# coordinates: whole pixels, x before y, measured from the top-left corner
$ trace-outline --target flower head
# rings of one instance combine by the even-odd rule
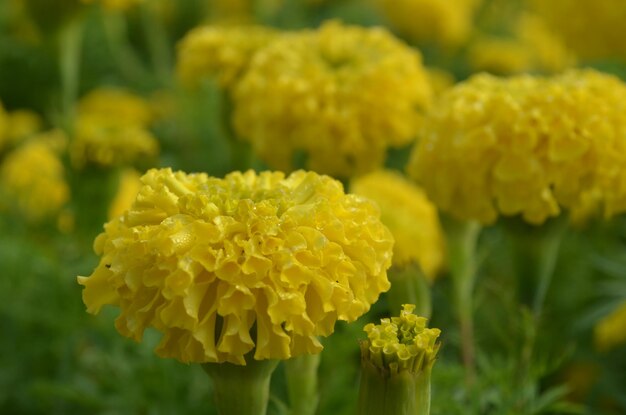
[[[381,221],[390,229],[395,241],[393,252],[393,265],[403,267],[411,263],[419,264],[425,275],[432,281],[441,267],[444,258],[443,234],[439,221],[436,208],[428,199],[422,190],[407,180],[401,174],[390,171],[380,170],[355,179],[351,183],[351,192],[364,196],[374,201],[379,205],[381,212]]]
[[[626,343],[626,302],[624,302],[612,312],[599,321],[594,330],[594,338],[596,346],[599,350],[608,350],[620,345]]]
[[[440,344],[437,340],[441,332],[438,328],[426,328],[427,319],[413,314],[414,305],[404,305],[399,317],[381,319],[381,324],[375,325],[371,323],[365,326],[364,330],[369,338],[361,343],[361,356],[362,360],[370,362],[382,372],[393,375],[405,371],[412,373],[418,373],[425,370],[430,370],[434,364]]]
[[[44,134],[41,138],[36,137],[12,152],[7,156],[0,167],[0,191],[6,199],[13,200],[16,206],[25,217],[33,221],[38,221],[58,213],[68,200],[70,195],[70,191],[64,176],[64,167],[53,147]],[[62,134],[58,132],[54,134]]]
[[[474,13],[482,1],[478,0],[449,0],[445,1],[435,0],[377,0],[382,11],[392,27],[402,35],[418,43],[433,43],[445,46],[457,46],[466,41],[472,31]]]
[[[222,179],[196,174],[152,169],[141,178],[142,186],[132,207],[123,215],[110,221],[93,245],[102,258],[93,275],[78,278],[84,287],[83,298],[89,312],[97,313],[104,304],[116,304],[122,311],[115,324],[121,335],[140,340],[146,327],[153,327],[165,334],[156,351],[161,357],[173,357],[184,362],[227,362],[245,364],[244,356],[253,350],[255,359],[284,359],[301,354],[318,352],[323,348],[316,337],[332,334],[336,320],[353,321],[369,309],[381,293],[390,287],[385,273],[391,262],[392,236],[380,222],[375,204],[355,195],[345,195],[339,182],[312,172],[297,171],[287,177],[277,172],[234,172]]]
[[[41,131],[43,122],[40,116],[35,112],[28,110],[16,110],[6,114],[6,122],[7,126],[6,131],[6,137],[10,143],[15,144],[28,137]]]
[[[70,148],[70,156],[73,164],[79,168],[90,162],[102,166],[107,166],[131,163],[142,157],[152,157],[158,154],[159,146],[156,139],[148,129],[148,125],[152,120],[152,113],[149,104],[139,97],[124,91],[104,88],[93,91],[81,99],[79,103],[74,135]]]
[[[231,87],[240,78],[247,67],[253,55],[257,50],[271,41],[276,35],[272,29],[259,26],[207,26],[194,29],[188,33],[178,46],[177,71],[178,76],[183,84],[192,87],[197,85],[205,78],[215,78],[223,88]]]
[[[239,136],[251,142],[258,155],[271,166],[283,170],[293,170],[293,159],[304,152],[307,167],[327,174],[346,177],[372,170],[381,165],[388,147],[406,145],[415,137],[420,118],[419,109],[425,108],[429,103],[431,93],[419,52],[408,47],[381,28],[366,28],[344,25],[332,20],[315,31],[303,31],[283,35],[256,53],[248,70],[234,90],[234,123]]]
[[[504,79],[482,74],[458,85],[444,95],[429,115],[418,146],[414,150],[409,166],[409,173],[421,183],[429,196],[439,208],[460,219],[474,219],[486,224],[494,222],[499,215],[521,215],[528,223],[541,224],[549,217],[558,215],[562,208],[576,208],[590,192],[598,195],[607,216],[626,209],[626,86],[615,77],[589,70],[577,70],[553,77],[520,76]]]

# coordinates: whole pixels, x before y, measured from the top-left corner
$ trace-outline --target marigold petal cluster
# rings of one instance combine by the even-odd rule
[[[427,319],[413,314],[414,305],[404,304],[399,317],[381,319],[381,324],[377,325],[371,323],[365,326],[364,330],[368,336],[367,340],[361,342],[362,359],[371,362],[380,370],[387,373],[394,374],[404,371],[412,373],[418,373],[431,368],[435,361],[440,345],[437,340],[441,332],[438,328],[426,328]]]
[[[406,145],[415,137],[421,118],[419,110],[429,106],[431,91],[419,52],[408,47],[381,28],[365,28],[345,25],[331,20],[315,31],[304,31],[284,34],[256,53],[248,70],[234,90],[234,125],[239,136],[251,142],[257,154],[272,167],[282,170],[293,170],[294,158],[304,156],[307,168],[336,176],[347,177],[373,170],[382,164],[388,147]]]
[[[178,46],[177,69],[178,76],[182,83],[189,87],[196,87],[204,78],[215,78],[222,87],[226,88],[230,87],[242,76],[255,52],[270,42],[276,35],[274,30],[260,26],[206,26],[194,29],[188,33]]]
[[[427,118],[420,142],[414,149],[408,168],[410,175],[423,185],[428,195],[439,208],[462,220],[477,220],[485,224],[493,223],[500,215],[520,215],[530,224],[541,224],[548,218],[559,214],[562,208],[574,209],[585,200],[589,193],[597,194],[607,216],[626,211],[626,85],[615,77],[590,70],[573,70],[554,77],[519,76],[503,79],[484,74],[475,76],[445,93]]]
[[[553,0],[549,1],[537,0],[530,0],[532,10],[538,14],[546,22],[547,26],[557,34],[569,48],[575,51],[576,55],[588,59],[601,59],[611,58],[626,59],[626,43],[622,40],[626,39],[626,3],[622,0],[600,0],[592,2],[575,0]]]
[[[626,301],[617,307],[614,311],[610,313],[598,322],[594,329],[594,338],[596,346],[599,350],[608,350],[620,345],[626,343]]]
[[[78,115],[74,128],[74,135],[70,148],[70,156],[73,164],[78,167],[91,163],[102,166],[107,166],[131,163],[142,157],[155,157],[159,151],[159,144],[148,128],[153,116],[150,105],[141,98],[122,90],[104,88],[93,91],[81,99],[78,106]]]
[[[412,263],[418,264],[426,276],[432,281],[442,266],[444,258],[443,232],[440,225],[436,208],[421,189],[396,172],[384,170],[381,170],[362,176],[352,181],[350,187],[351,192],[368,198],[376,202],[380,208],[382,222],[390,229],[395,241],[393,252],[393,265],[399,267],[404,267]]]
[[[123,335],[140,341],[146,327],[154,327],[164,335],[156,351],[161,357],[172,357],[184,362],[228,362],[245,365],[244,355],[253,352],[255,359],[284,359],[303,354],[317,353],[323,348],[316,337],[332,334],[336,320],[353,321],[368,310],[382,292],[390,287],[385,273],[391,262],[393,239],[387,228],[380,222],[378,210],[372,202],[355,195],[345,195],[339,182],[312,172],[297,171],[288,176],[278,172],[234,172],[219,180],[205,175],[152,169],[141,178],[142,186],[131,209],[106,224],[105,230],[94,242],[95,251],[103,258],[91,276],[78,278],[84,287],[83,298],[89,312],[97,313],[104,304],[115,304],[122,310],[115,327]]]
[[[449,0],[445,1],[435,0],[377,0],[378,5],[392,28],[405,37],[417,43],[433,43],[448,47],[458,46],[467,40],[472,31],[474,15],[482,0]]]
[[[25,217],[33,221],[39,221],[57,214],[69,199],[70,193],[69,187],[65,179],[65,172],[63,164],[54,149],[47,140],[45,135],[41,138],[35,137],[27,143],[16,149],[7,156],[0,167],[0,189],[5,198],[12,201]]]

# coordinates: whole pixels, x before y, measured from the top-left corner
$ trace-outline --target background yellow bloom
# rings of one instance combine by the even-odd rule
[[[382,164],[387,148],[406,145],[415,137],[420,121],[420,112],[430,104],[431,91],[419,52],[408,47],[381,28],[366,28],[343,25],[335,21],[326,23],[316,31],[304,31],[284,34],[257,52],[244,76],[234,91],[234,124],[239,136],[251,142],[258,155],[273,168],[288,170],[294,169],[293,159],[304,153],[307,168],[328,174],[345,177],[370,171]]]

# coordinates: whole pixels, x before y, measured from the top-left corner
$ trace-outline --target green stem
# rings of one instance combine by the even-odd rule
[[[477,222],[461,222],[445,216],[442,220],[445,229],[451,275],[453,279],[454,294],[460,327],[462,357],[466,375],[466,382],[468,386],[473,385],[475,378],[475,361],[473,315],[473,294],[476,277],[476,246],[481,227]]]
[[[542,313],[548,291],[551,284],[562,238],[569,220],[565,214],[546,222],[541,226],[532,226],[520,221],[512,220],[505,222],[505,227],[510,234],[518,279],[522,284],[534,280],[536,285],[533,289],[526,291],[534,291],[534,294],[526,294],[527,298],[522,298],[522,301],[528,303],[537,319]]]
[[[306,354],[285,361],[285,370],[290,406],[290,413],[293,415],[311,415],[315,414],[319,400],[318,393],[318,375],[317,373],[320,361],[320,354],[310,355]]]
[[[388,371],[379,369],[371,362],[363,360],[361,368],[361,379],[357,415],[378,415],[382,414],[399,415],[430,415],[430,380],[431,368],[417,372],[406,370],[392,374]]]
[[[153,66],[158,77],[163,83],[167,84],[171,83],[172,61],[172,57],[170,51],[170,47],[167,34],[159,19],[155,15],[152,5],[148,2],[144,2],[141,7],[143,28],[148,44],[148,48]]]
[[[127,34],[127,27],[125,18],[123,14],[111,12],[103,15],[103,23],[104,33],[112,54],[123,76],[134,82],[139,82],[148,78],[148,74],[141,61],[128,43]]]
[[[60,31],[60,44],[59,61],[61,77],[62,99],[63,117],[64,127],[71,133],[73,129],[75,114],[75,105],[78,95],[83,27],[83,21],[79,17],[68,22]]]
[[[250,359],[245,366],[228,363],[206,363],[201,366],[211,378],[213,383],[215,403],[219,415],[265,415],[267,410],[271,376],[278,363],[276,360],[256,360]]]
[[[390,290],[386,293],[391,311],[401,309],[403,304],[415,304],[415,313],[426,318],[430,318],[432,311],[432,305],[430,287],[429,283],[419,265],[412,264],[403,268],[393,267],[389,270],[388,275],[391,286]]]
[[[232,101],[229,95],[228,91],[222,91],[220,98],[220,116],[222,124],[221,132],[228,142],[230,146],[231,164],[231,170],[236,170],[245,171],[253,167],[253,153],[250,144],[242,140],[238,139],[232,124],[233,106]]]

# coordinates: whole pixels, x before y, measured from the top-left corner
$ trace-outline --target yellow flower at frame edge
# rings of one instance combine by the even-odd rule
[[[270,42],[276,35],[273,29],[260,26],[205,26],[192,29],[178,45],[177,74],[183,84],[189,87],[196,87],[204,78],[215,78],[222,87],[227,88],[232,86],[242,75],[256,51]]]
[[[159,151],[159,144],[148,128],[153,117],[150,105],[145,100],[126,91],[106,88],[101,88],[91,92],[81,99],[78,106],[78,114],[74,128],[74,136],[70,146],[70,157],[73,165],[80,168],[90,163],[102,166],[110,166],[131,163],[142,157],[155,157]]]
[[[70,190],[64,176],[65,172],[62,162],[54,150],[55,142],[55,135],[63,134],[59,132],[50,132],[37,137],[8,154],[0,167],[0,189],[5,198],[13,202],[29,220],[38,221],[57,214],[69,199]]]
[[[205,175],[152,169],[142,177],[142,187],[131,209],[105,225],[105,231],[95,239],[94,248],[102,258],[92,276],[77,278],[84,287],[83,298],[89,312],[97,313],[104,304],[116,304],[122,311],[115,324],[121,334],[139,341],[147,327],[154,327],[164,335],[156,351],[161,357],[172,357],[184,362],[228,362],[245,365],[244,355],[254,350],[254,359],[284,359],[306,353],[317,353],[323,348],[316,337],[332,334],[336,320],[353,321],[365,312],[389,286],[385,271],[391,264],[393,239],[387,228],[379,221],[376,205],[356,195],[345,195],[339,182],[312,172],[298,171],[286,177],[280,172],[234,172],[219,180]]]
[[[244,76],[236,86],[233,94],[235,130],[239,136],[250,142],[258,155],[273,168],[289,171],[294,168],[294,159],[303,153],[307,168],[333,176],[348,177],[374,170],[382,164],[388,147],[399,147],[409,143],[414,139],[421,120],[420,110],[424,110],[430,103],[431,91],[419,52],[407,46],[383,29],[348,26],[332,20],[315,31],[310,30],[284,34],[257,52]]]
[[[417,43],[434,43],[446,47],[452,47],[459,46],[467,40],[471,33],[474,23],[474,15],[482,0],[376,0],[385,18],[389,21],[389,25],[401,35]]]
[[[600,320],[594,329],[594,339],[597,349],[605,351],[626,343],[626,302],[624,302],[612,312]]]
[[[590,70],[580,71],[573,70],[554,77],[521,76],[502,79],[487,75],[478,75],[456,86],[443,96],[427,118],[420,142],[415,148],[409,166],[409,174],[421,183],[429,196],[439,208],[462,220],[477,220],[485,224],[493,223],[499,215],[521,215],[530,224],[541,224],[548,218],[559,214],[562,208],[575,209],[591,194],[597,194],[607,216],[626,210],[626,85],[615,77]]]
[[[600,0],[592,2],[573,0],[526,0],[529,4],[529,8],[543,19],[551,30],[561,38],[563,42],[579,56],[585,59],[616,59],[626,60],[626,44],[624,40],[626,36],[626,3],[622,0]]]
[[[394,266],[403,267],[411,263],[419,264],[426,277],[432,282],[443,265],[444,255],[444,239],[436,208],[428,199],[422,190],[410,182],[398,173],[386,170],[380,170],[352,180],[350,187],[351,192],[368,198],[374,201],[379,205],[381,212],[381,221],[390,229],[395,241],[393,259]]]

